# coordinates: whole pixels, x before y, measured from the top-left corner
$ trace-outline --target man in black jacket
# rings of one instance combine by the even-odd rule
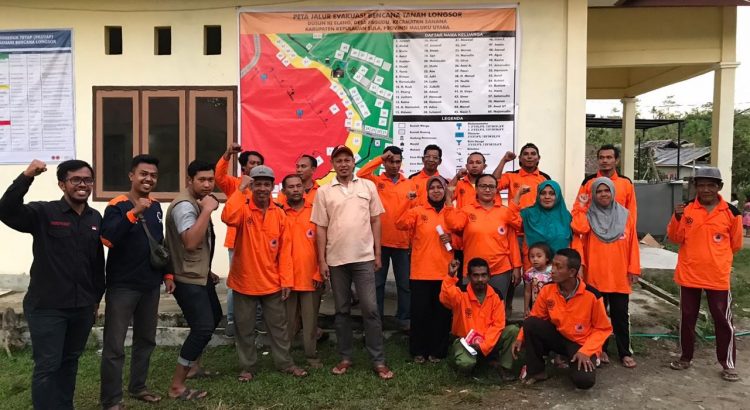
[[[21,175],[16,178],[0,200],[0,220],[12,229],[33,235],[33,260],[30,272],[30,282],[23,307],[32,341],[34,364],[32,380],[32,401],[35,409],[72,409],[78,363],[93,325],[104,288],[104,252],[98,237],[102,215],[87,205],[94,179],[92,167],[84,161],[71,160],[60,163],[57,170],[58,187],[63,191],[63,198],[56,201],[23,203],[23,199],[35,178],[47,170],[45,162],[34,160]]]

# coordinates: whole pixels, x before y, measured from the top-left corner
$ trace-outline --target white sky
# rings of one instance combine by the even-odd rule
[[[638,108],[642,118],[651,118],[650,111],[653,106],[661,106],[666,97],[672,95],[674,100],[680,107],[675,107],[672,111],[688,111],[693,108],[712,101],[713,97],[713,73],[706,74],[638,96],[639,102]],[[744,109],[750,108],[750,7],[738,7],[737,36],[737,60],[741,63],[736,72],[735,97],[735,108]],[[587,100],[587,113],[602,116],[612,115],[612,109],[616,107],[621,113],[622,105],[619,100]]]

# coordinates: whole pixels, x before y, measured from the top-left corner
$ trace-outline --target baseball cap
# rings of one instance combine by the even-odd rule
[[[352,157],[354,156],[352,151],[348,146],[344,145],[338,145],[338,146],[334,148],[331,154],[331,158],[333,158],[337,156],[337,155],[341,153],[345,153]]]
[[[250,177],[254,179],[259,178],[270,178],[271,180],[275,180],[274,172],[270,167],[263,165],[259,165],[255,167],[250,171]]]
[[[694,179],[704,178],[705,179],[712,179],[717,181],[722,182],[721,174],[719,169],[715,167],[700,167],[695,169]]]

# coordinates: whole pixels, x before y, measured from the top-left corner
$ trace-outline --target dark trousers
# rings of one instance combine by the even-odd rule
[[[734,331],[731,307],[732,299],[730,290],[721,291],[695,288],[681,287],[680,294],[680,309],[681,313],[680,330],[681,360],[689,362],[693,359],[695,340],[695,328],[698,316],[702,292],[706,293],[709,310],[713,319],[716,338],[716,353],[719,363],[726,369],[734,369],[736,360],[735,332]]]
[[[212,337],[214,331],[222,318],[222,309],[215,288],[215,284],[209,279],[205,286],[175,282],[176,287],[173,294],[183,313],[184,317],[188,324],[190,331],[182,346],[178,362],[184,366],[192,366],[200,356]]]
[[[376,284],[376,291],[378,310],[381,320],[384,316],[384,304],[385,286],[390,264],[392,261],[397,293],[397,310],[396,317],[401,325],[408,326],[410,318],[410,290],[409,286],[410,268],[410,250],[382,246],[381,251],[382,268],[375,272]]]
[[[439,300],[442,282],[438,280],[410,280],[412,317],[409,339],[410,352],[412,356],[433,356],[439,358],[445,358],[448,350],[452,316],[451,311],[444,307]]]
[[[30,308],[25,305],[24,310],[31,339],[34,364],[32,379],[32,401],[34,409],[74,409],[73,402],[79,358],[84,350],[89,334],[94,322],[94,306],[66,309],[38,309]]]
[[[124,342],[132,319],[132,341],[129,392],[135,394],[145,391],[151,353],[156,345],[155,340],[157,324],[160,288],[144,291],[121,288],[111,288],[106,291],[105,296],[106,304],[102,356],[100,370],[101,385],[100,390],[101,407],[106,408],[116,405],[122,401],[122,372],[125,359],[125,353]]]
[[[351,361],[353,357],[353,332],[351,320],[351,310],[352,282],[355,286],[359,299],[359,307],[363,316],[365,339],[365,346],[374,365],[385,364],[382,324],[377,308],[375,288],[374,261],[366,261],[334,266],[330,266],[330,279],[335,307],[335,326],[338,351],[341,359]]]
[[[613,327],[613,331],[620,359],[633,355],[630,344],[630,325],[628,305],[629,305],[629,295],[620,293],[602,293],[604,304],[609,313],[610,319]],[[603,343],[603,351],[607,352],[609,343],[609,339]]]
[[[539,374],[545,371],[545,363],[544,356],[552,351],[572,358],[582,346],[567,339],[560,334],[552,323],[548,321],[534,317],[529,317],[523,321],[524,336],[526,352],[527,372],[531,376]],[[569,370],[570,377],[574,385],[580,389],[588,389],[594,386],[595,382],[595,370],[588,372],[578,369],[577,363],[571,363]],[[592,362],[596,358],[592,356]]]

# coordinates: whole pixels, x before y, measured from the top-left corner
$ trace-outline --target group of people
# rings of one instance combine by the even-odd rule
[[[34,235],[31,283],[23,305],[33,344],[32,400],[35,408],[72,407],[77,365],[104,294],[104,335],[101,365],[101,407],[122,409],[126,330],[132,322],[133,338],[128,394],[140,400],[157,403],[163,397],[147,388],[146,377],[155,342],[160,285],[177,300],[190,329],[178,356],[168,396],[179,400],[198,400],[209,393],[186,386],[187,379],[216,375],[201,364],[201,356],[223,316],[215,288],[220,278],[211,270],[216,244],[211,214],[219,208],[215,186],[228,196],[220,218],[228,226],[224,245],[229,251],[227,334],[234,337],[240,370],[238,382],[251,382],[257,371],[256,329],[267,330],[275,368],[298,378],[308,374],[290,355],[291,340],[300,335],[308,367],[323,367],[317,351],[318,313],[323,291],[329,283],[334,302],[338,361],[330,372],[343,376],[353,364],[352,305],[356,297],[364,324],[365,345],[375,374],[385,380],[395,377],[385,360],[382,325],[386,277],[392,265],[397,289],[397,321],[409,334],[409,350],[416,364],[448,359],[458,370],[469,371],[485,360],[509,379],[518,377],[510,371],[522,360],[526,365],[524,384],[546,380],[546,357],[567,368],[576,388],[592,388],[597,365],[609,362],[607,341],[613,332],[620,361],[627,369],[637,366],[630,344],[628,300],[640,273],[635,190],[631,181],[616,172],[620,150],[608,144],[598,149],[598,173],[585,177],[571,211],[566,206],[560,185],[539,169],[539,149],[532,143],[521,147],[518,171],[502,172],[518,156],[508,151],[490,174],[483,153],[469,153],[465,166],[450,179],[438,174],[443,152],[436,144],[424,147],[423,169],[407,178],[402,174],[403,151],[392,145],[357,171],[352,149],[341,144],[329,155],[335,177],[320,186],[313,177],[319,161],[307,154],[297,160],[296,173],[281,177],[281,193],[272,196],[278,179],[261,154],[232,143],[216,164],[196,160],[188,165],[186,186],[163,214],[160,203],[152,197],[159,175],[159,159],[145,154],[132,158],[129,192],[110,201],[103,216],[87,204],[95,178],[91,166],[80,159],[59,163],[56,178],[64,196],[59,201],[22,203],[34,179],[46,171],[46,164],[35,159],[0,198],[0,218],[8,227]],[[714,167],[695,171],[696,200],[676,207],[667,236],[681,247],[674,279],[681,288],[681,357],[670,365],[677,371],[691,366],[695,327],[702,291],[706,292],[716,328],[717,355],[724,380],[737,380],[729,284],[732,256],[742,245],[742,219],[738,210],[720,198],[721,176]],[[515,286],[524,283],[524,320],[521,326],[506,325]],[[229,174],[236,155],[241,169],[239,178]],[[499,194],[507,189],[507,203]],[[108,248],[106,265],[103,246]]]

